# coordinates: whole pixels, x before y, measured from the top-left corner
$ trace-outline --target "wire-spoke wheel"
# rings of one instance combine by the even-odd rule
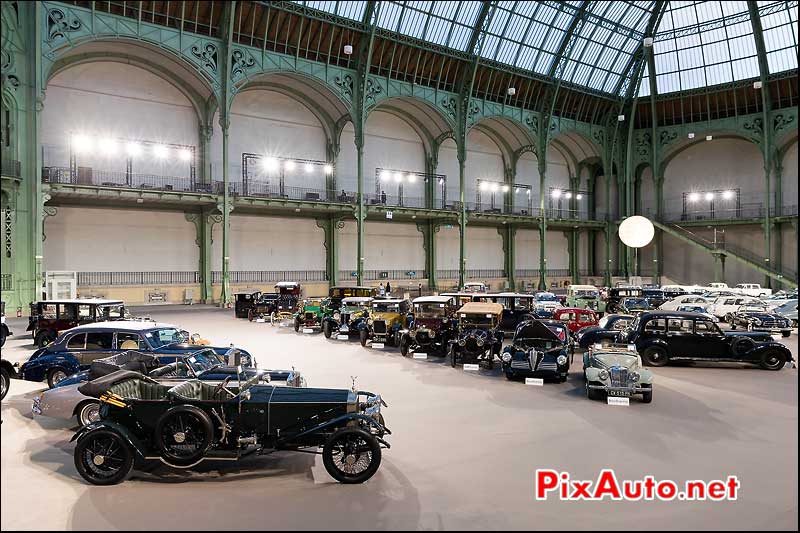
[[[323,447],[323,462],[326,469],[331,476],[341,483],[352,484],[364,482],[373,476],[380,466],[381,458],[381,452],[380,445],[374,437],[361,429],[348,428],[340,430],[330,437]]]
[[[177,465],[187,465],[195,462],[202,458],[212,442],[213,436],[213,427],[209,416],[201,409],[195,406],[187,405],[179,405],[168,410],[157,422],[155,430],[155,435],[158,447],[167,462]]]
[[[59,383],[68,377],[66,372],[60,368],[54,368],[49,371],[47,375],[47,380],[49,388],[53,388]]]
[[[132,469],[134,456],[129,444],[115,431],[104,429],[98,429],[91,432],[79,440],[74,452],[74,460],[76,468],[81,476],[87,481],[95,485],[111,485],[116,484],[124,480]]]
[[[99,402],[94,401],[90,401],[83,404],[78,411],[78,420],[81,426],[85,426],[89,424],[100,420],[100,406]]]

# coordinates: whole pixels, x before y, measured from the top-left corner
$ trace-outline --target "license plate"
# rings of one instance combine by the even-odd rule
[[[383,349],[384,347],[384,343],[372,343],[371,347],[377,349]]]
[[[543,386],[544,382],[542,378],[525,378],[525,383],[526,385],[539,386]]]
[[[427,359],[428,356],[427,353],[414,353],[413,356],[414,359]]]
[[[608,392],[608,396],[619,397],[629,398],[631,395],[629,392],[625,391],[609,390]]]
[[[343,325],[338,329],[342,332],[347,332],[349,331],[348,327]]]
[[[302,333],[307,334],[313,333],[315,331],[311,328],[303,328],[302,331]]]
[[[629,406],[631,400],[627,397],[620,397],[608,396],[607,399],[607,405],[625,406]]]
[[[479,364],[464,364],[463,366],[463,370],[466,371],[479,371],[480,367]]]
[[[257,323],[262,323],[266,322],[266,320],[262,318],[258,318],[254,321]]]
[[[349,340],[349,336],[347,335],[340,335],[342,334],[336,336],[337,340]]]

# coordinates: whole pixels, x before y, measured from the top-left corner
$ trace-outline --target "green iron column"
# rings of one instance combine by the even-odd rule
[[[202,120],[199,125],[198,130],[200,144],[197,165],[199,171],[197,178],[201,184],[213,184],[213,173],[211,167],[211,152],[210,147],[213,134],[213,126]]]
[[[501,236],[504,255],[504,269],[508,280],[509,290],[516,291],[516,285],[515,270],[516,266],[515,253],[515,240],[517,229],[514,225],[506,224],[501,227],[497,228],[497,232]]]
[[[458,147],[459,175],[459,200],[460,204],[459,217],[459,288],[464,286],[466,279],[466,245],[465,240],[467,217],[465,196],[466,180],[465,174],[466,152],[466,140],[465,136],[459,136],[461,139]]]
[[[714,263],[713,267],[714,282],[719,283],[725,283],[725,261],[726,253],[716,251],[712,253]]]
[[[338,276],[338,239],[337,230],[343,228],[343,222],[341,218],[337,216],[329,216],[331,217],[319,218],[315,220],[317,226],[323,230],[324,236],[324,245],[326,252],[326,277],[331,288],[339,283]]]
[[[184,212],[185,219],[194,224],[196,232],[196,237],[195,242],[198,247],[199,255],[198,266],[199,272],[200,294],[200,301],[203,303],[211,303],[212,299],[212,290],[211,282],[212,276],[211,259],[212,237],[211,233],[215,218],[219,216],[211,214],[208,210],[203,209],[199,212]]]
[[[540,246],[539,275],[538,290],[543,291],[547,289],[547,269],[546,246],[547,217],[545,184],[546,178],[546,155],[543,151],[543,155],[537,158],[540,186],[540,222],[539,226],[540,232]],[[545,131],[544,136],[548,135]]]
[[[220,125],[222,130],[223,148],[223,191],[222,214],[222,281],[220,301],[222,308],[231,303],[230,284],[230,275],[229,271],[230,263],[230,213],[233,208],[231,201],[230,194],[229,157],[229,130],[230,122],[228,118],[220,116]]]
[[[340,146],[338,142],[328,141],[326,144],[326,158],[327,164],[331,166],[331,171],[326,176],[326,197],[328,201],[336,201],[338,192],[336,174],[336,169],[338,157],[340,150]]]
[[[775,214],[779,217],[783,215],[782,182],[782,162],[779,157],[774,157],[773,161],[775,185]],[[773,268],[779,271],[783,270],[783,253],[782,255],[783,236],[780,225],[775,224],[774,247],[772,251]],[[778,281],[772,280],[773,289],[780,289],[783,285]]]
[[[436,251],[435,234],[439,228],[438,223],[432,220],[421,222],[416,222],[416,229],[423,234],[423,247],[425,255],[425,269],[428,282],[428,289],[432,290],[436,290],[438,281],[436,269],[437,269]]]
[[[426,175],[425,192],[425,205],[427,209],[434,209],[436,202],[436,189],[438,182],[435,176],[438,168],[438,153],[427,154],[425,158],[425,171]]]
[[[663,231],[656,229],[654,240],[655,240],[654,259],[653,257],[654,267],[654,272],[655,282],[660,284],[663,273]],[[664,182],[663,173],[659,172],[654,178],[655,182],[656,208],[656,217],[657,221],[662,222],[663,218],[664,196]],[[656,167],[660,172],[660,163]]]
[[[605,249],[606,264],[604,270],[604,285],[610,287],[612,283],[612,265],[611,252],[612,246],[611,244],[612,222],[610,221],[606,221],[605,230]]]
[[[356,212],[357,230],[357,285],[363,285],[364,281],[364,227],[366,216],[366,209],[364,200],[363,183],[363,167],[364,141],[363,128],[358,128],[355,137],[355,141],[357,152],[357,176],[358,182],[357,191],[358,203]]]
[[[570,267],[570,272],[571,282],[575,284],[579,283],[579,270],[580,263],[579,240],[579,231],[576,226],[569,233],[568,239],[571,241]],[[578,220],[579,216],[578,211],[579,206],[577,198],[578,191],[580,188],[580,167],[578,167],[577,176],[571,176],[569,180],[571,194],[570,203],[570,209],[573,214],[572,217]]]

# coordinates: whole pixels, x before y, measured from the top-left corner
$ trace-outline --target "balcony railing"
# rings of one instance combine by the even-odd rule
[[[322,282],[326,281],[326,272],[323,270],[315,270],[301,271],[286,270],[282,271],[229,271],[229,280],[231,284],[252,283],[264,284],[267,283],[276,283],[282,281],[309,282]],[[212,271],[212,284],[221,284],[223,275],[222,271]]]
[[[5,291],[9,291],[13,290],[13,274],[2,274],[0,277],[0,290]]]
[[[68,167],[43,167],[42,172],[42,179],[44,183],[58,184],[89,185],[104,187],[127,188],[141,190],[147,190],[212,193],[212,188],[210,184],[197,183],[190,178],[182,177],[132,173],[88,169],[72,173]]]
[[[2,159],[1,167],[3,176],[17,178],[21,178],[21,162],[4,156]]]
[[[668,210],[658,217],[655,209],[649,208],[643,211],[644,216],[665,222],[708,221],[717,220],[721,221],[751,219],[760,219],[766,217],[766,209],[763,203],[744,203],[736,207],[710,209],[700,209],[683,211],[679,210]],[[769,212],[771,217],[782,216],[797,216],[797,204],[788,206],[771,206]]]
[[[78,272],[77,285],[82,287],[93,286],[149,286],[172,285],[187,285],[200,283],[200,273],[196,271],[159,271],[143,272]]]

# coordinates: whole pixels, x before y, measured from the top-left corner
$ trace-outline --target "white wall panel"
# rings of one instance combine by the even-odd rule
[[[365,270],[412,270],[420,272],[424,270],[425,262],[423,244],[423,234],[417,230],[416,225],[387,222],[366,222],[365,227]]]
[[[69,141],[72,133],[77,133],[109,139],[148,141],[198,146],[198,120],[196,112],[184,95],[169,83],[145,70],[133,66],[109,62],[96,62],[76,66],[59,73],[49,82],[42,117],[41,139],[45,151],[44,166],[69,166]],[[102,152],[97,138],[87,152],[76,157],[78,165],[106,171],[125,173],[124,142],[119,144],[116,155],[110,156]],[[134,163],[134,172],[173,176],[189,176],[189,164],[179,161],[176,154],[172,154],[163,161],[156,160],[151,153],[144,152]]]
[[[557,269],[569,269],[568,240],[563,231],[548,231],[546,237],[546,252],[547,266],[548,270]]]
[[[516,269],[539,269],[539,255],[540,242],[538,230],[521,229],[516,232],[516,238],[515,242],[516,246],[515,251]]]
[[[374,194],[376,190],[376,168],[389,169],[411,172],[425,172],[425,154],[422,141],[414,130],[404,121],[391,114],[379,111],[370,113],[367,121],[365,131],[364,174],[364,191],[368,194]],[[406,181],[403,184],[405,198],[419,198],[418,203],[407,203],[411,205],[424,206],[424,181],[416,180],[413,184]],[[380,187],[387,195],[388,203],[396,203],[398,184],[393,179],[388,182],[381,182]]]
[[[478,227],[467,225],[466,237],[467,241],[467,249],[466,251],[467,263],[466,269],[502,269],[504,265],[504,256],[502,246],[502,238],[495,228]]]
[[[450,227],[442,226],[439,232],[435,233],[437,252],[436,261],[437,259],[437,269],[456,270],[459,268],[460,253],[459,246],[459,228],[455,225],[451,225]]]
[[[45,223],[44,270],[98,271],[198,271],[199,250],[195,242],[195,225],[186,221],[183,213],[138,210],[106,209],[79,207],[59,207],[56,216],[48,218]]]
[[[786,152],[782,162],[782,184],[783,206],[798,206],[798,143],[796,139]]]
[[[357,225],[355,221],[349,221],[344,223],[344,227],[337,230],[338,241],[339,263],[339,270],[353,271],[357,269]]]

